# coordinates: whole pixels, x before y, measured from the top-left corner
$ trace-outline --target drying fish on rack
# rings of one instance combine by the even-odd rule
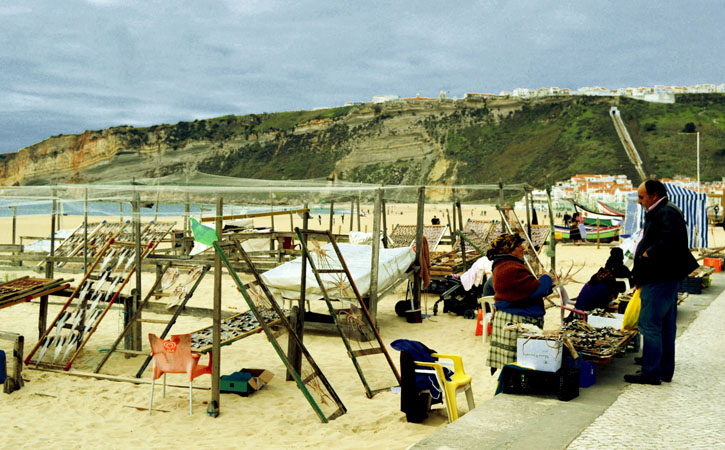
[[[246,311],[223,320],[221,324],[221,341],[222,345],[230,343],[261,331],[261,325],[255,316],[252,311]],[[211,350],[212,342],[212,327],[208,327],[192,333],[192,351],[204,353]],[[259,309],[258,311],[267,325],[272,325],[280,320],[275,311],[271,309]],[[285,315],[289,314],[290,310],[284,310]]]
[[[601,359],[607,359],[613,356],[618,352],[624,349],[629,340],[638,333],[635,331],[629,331],[617,330],[611,327],[596,328],[583,321],[576,319],[564,325],[560,333],[569,339],[578,352],[586,356]]]
[[[179,269],[174,267],[167,270],[164,274],[161,280],[161,290],[165,291],[175,284],[179,277]]]
[[[615,316],[610,312],[602,308],[597,308],[588,313],[590,314],[589,315],[608,318],[615,318]]]

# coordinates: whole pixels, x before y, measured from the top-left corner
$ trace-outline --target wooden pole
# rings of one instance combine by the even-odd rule
[[[555,248],[556,244],[554,218],[552,205],[551,198],[551,186],[547,185],[546,187],[548,210],[549,208],[550,235],[549,233],[550,241],[550,250],[549,250],[551,274],[556,275],[556,269]]]
[[[304,335],[306,278],[307,268],[307,258],[302,254],[301,263],[300,288],[300,296],[298,305],[294,331],[297,335],[301,345],[303,343]],[[299,354],[293,338],[289,335],[288,340],[288,353],[290,362],[297,372],[300,373],[302,360],[302,355]],[[309,212],[303,212],[303,220],[302,229],[307,230],[309,222]],[[287,370],[286,380],[291,381],[295,380],[294,376]],[[304,242],[303,248],[306,248],[307,242],[307,235],[302,233],[302,238]],[[308,209],[308,203],[305,203],[303,208]]]
[[[600,219],[601,218],[597,217],[597,223],[596,221],[597,227],[597,249],[601,248],[600,247]]]
[[[119,202],[120,219],[120,223],[123,223],[123,203],[121,202]]]
[[[527,233],[530,240],[531,238],[531,212],[529,204],[529,192],[525,190],[525,196],[524,196],[526,208],[527,229]]]
[[[84,271],[88,269],[88,190],[86,187],[84,190],[84,267],[83,265]]]
[[[186,183],[185,190],[186,190],[185,194],[184,211],[184,236],[186,237],[187,233],[189,230],[190,205],[190,195],[188,191],[189,177],[189,169],[188,164],[185,171]]]
[[[465,240],[461,237],[460,241],[462,256],[463,271],[467,270],[466,250],[465,245]],[[462,210],[460,202],[457,200],[455,204],[456,206],[459,219],[459,228],[461,235],[463,232]]]
[[[455,240],[453,236],[453,228],[451,224],[450,212],[446,207],[446,212],[447,222],[451,236],[451,245],[453,245],[453,241]]]
[[[453,226],[451,231],[452,233],[452,244],[450,245],[453,245],[455,238],[453,237],[458,229],[460,228],[460,224],[457,225],[457,218],[456,199],[455,188],[452,189],[453,203],[452,208],[453,222]]]
[[[141,247],[141,229],[140,206],[140,194],[135,192],[133,202],[133,223],[135,247],[136,281],[136,285],[132,299],[132,309],[129,316],[124,319],[124,325],[128,321],[136,314],[140,306],[142,292],[141,267],[142,250]],[[137,320],[132,329],[132,337],[133,345],[132,349],[141,351],[142,347],[142,322]],[[142,318],[140,313],[138,319]]]
[[[376,192],[373,215],[372,244],[372,255],[369,297],[369,315],[377,327],[378,278],[380,243],[381,209],[382,199],[382,189],[378,188]]]
[[[53,190],[51,221],[50,250],[49,258],[46,262],[45,271],[45,276],[48,280],[53,278],[55,262],[53,260],[55,252],[56,211],[57,205],[55,196],[56,192]],[[42,337],[47,328],[48,296],[40,296],[39,317],[39,321],[38,325],[39,331],[39,338]]]
[[[217,417],[220,412],[220,374],[221,324],[222,288],[222,264],[220,255],[215,252],[214,267],[214,284],[213,307],[213,314],[212,319],[213,323],[212,336],[213,341],[212,346],[212,385],[211,398],[207,410],[207,414],[213,417]],[[216,234],[221,241],[223,225],[222,221],[223,213],[223,201],[222,197],[217,197],[216,206]]]
[[[349,231],[353,231],[354,218],[355,216],[354,214],[355,210],[354,208],[355,204],[354,200],[351,200],[350,213],[350,218]]]
[[[158,214],[160,198],[160,191],[158,185],[157,186],[157,193],[155,206],[154,221],[154,222],[158,221]]]
[[[270,201],[270,211],[274,212],[274,206],[273,193],[271,192],[269,193]],[[273,232],[275,228],[274,218],[274,215],[271,216],[271,228]]]
[[[331,200],[330,203],[329,222],[329,226],[328,228],[331,233],[333,232],[334,211],[334,200]]]
[[[382,224],[383,234],[383,244],[384,248],[388,248],[387,228],[386,207],[386,203],[384,199],[381,200],[382,214],[382,220],[383,226]]]
[[[424,225],[425,190],[426,189],[422,185],[418,190],[417,216],[416,237],[416,246],[415,265],[416,269],[414,273],[413,302],[414,309],[421,309],[421,283],[420,268],[421,262],[420,258],[421,254]]]
[[[357,204],[356,213],[357,211],[357,231],[360,232],[361,230],[361,218],[360,199],[360,193],[358,193]]]
[[[16,244],[16,222],[17,210],[17,206],[13,206],[9,207],[13,210],[12,223],[12,244]]]

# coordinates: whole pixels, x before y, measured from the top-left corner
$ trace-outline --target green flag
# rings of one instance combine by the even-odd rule
[[[191,228],[195,241],[208,246],[212,246],[215,241],[218,241],[218,238],[214,229],[201,224],[199,221],[194,218],[190,218]]]

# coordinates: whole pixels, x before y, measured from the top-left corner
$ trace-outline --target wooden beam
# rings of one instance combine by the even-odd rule
[[[135,384],[151,384],[151,380],[138,378],[118,376],[95,373],[76,371],[65,371],[60,369],[56,369],[40,367],[28,366],[29,369],[47,372],[80,377],[93,378],[110,381],[123,382],[127,382]],[[188,384],[183,385],[173,384],[167,384],[167,387],[175,387],[187,389],[189,388]],[[193,389],[205,390],[209,390],[212,388],[201,386],[193,386]]]
[[[302,213],[309,212],[309,209],[305,208],[301,209],[286,211],[275,211],[255,213],[233,215],[225,216],[220,219],[224,220],[232,220],[248,218],[265,217],[288,214],[293,213]],[[206,217],[201,219],[201,222],[212,222],[216,221],[216,217]]]
[[[420,259],[423,235],[424,227],[425,192],[425,187],[421,186],[418,190],[417,219],[416,238],[416,250],[415,263],[416,269],[414,275],[413,298],[413,309],[420,309],[421,305],[421,294]]]
[[[215,252],[214,265],[214,282],[213,307],[214,311],[212,321],[213,325],[212,336],[213,343],[212,356],[212,385],[211,398],[206,412],[213,417],[217,417],[220,412],[220,370],[221,328],[222,284],[222,263],[220,255]],[[223,201],[222,197],[217,197],[215,221],[217,237],[221,237],[223,229]]]
[[[328,230],[332,233],[333,231],[334,211],[334,200],[331,200],[330,203],[329,223],[329,225]]]
[[[381,203],[382,205],[382,189],[378,188],[376,192],[373,216],[372,243],[372,252],[371,271],[369,293],[369,313],[374,324],[377,328],[377,313],[378,291],[378,280],[380,245]]]

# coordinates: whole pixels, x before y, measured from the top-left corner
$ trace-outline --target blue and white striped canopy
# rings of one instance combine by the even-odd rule
[[[689,244],[689,248],[708,248],[708,224],[706,208],[707,195],[703,193],[698,193],[692,190],[669,183],[664,183],[667,190],[669,200],[676,205],[682,210],[687,224]],[[644,220],[644,215],[641,208],[637,204],[637,195],[635,193],[628,196],[627,205],[625,229],[625,234],[632,234],[643,226]]]

